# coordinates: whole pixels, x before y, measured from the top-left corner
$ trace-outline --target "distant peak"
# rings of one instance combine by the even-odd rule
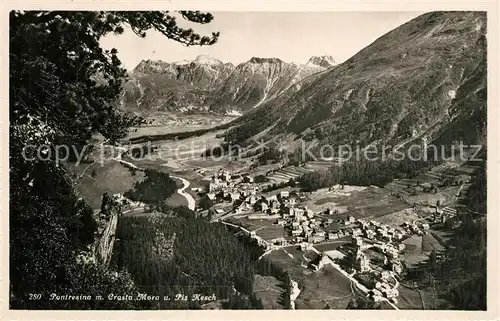
[[[248,61],[251,63],[283,63],[283,61],[281,59],[277,58],[265,58],[253,57]]]
[[[200,55],[196,57],[195,62],[202,64],[214,65],[218,65],[223,64],[222,61],[208,55]]]
[[[325,55],[321,56],[313,56],[309,59],[308,64],[312,64],[326,68],[332,67],[332,66],[336,65],[336,63],[333,57],[329,55]]]
[[[153,65],[158,64],[158,61],[153,61],[149,59],[142,59],[139,63],[133,70],[136,71],[141,71],[146,68],[148,68]]]
[[[185,59],[183,60],[181,60],[172,62],[173,65],[187,65],[191,63],[192,62]]]
[[[161,65],[166,64],[165,62],[160,60],[142,59],[138,65],[137,66],[154,65]]]

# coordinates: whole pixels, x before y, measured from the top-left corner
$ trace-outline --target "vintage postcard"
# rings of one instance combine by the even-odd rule
[[[409,5],[314,7],[266,7],[191,3],[184,9],[180,3],[131,5],[93,1],[24,6],[13,2],[4,5],[2,150],[3,254],[2,305],[6,320],[69,318],[103,318],[132,319],[151,312],[151,318],[188,319],[229,318],[458,319],[492,320],[497,318],[498,219],[486,202],[493,197],[495,155],[493,106],[498,102],[498,6],[494,3],[431,6]],[[91,315],[74,310],[94,310]]]

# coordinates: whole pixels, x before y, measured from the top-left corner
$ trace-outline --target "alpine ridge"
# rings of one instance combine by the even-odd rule
[[[146,60],[141,61],[130,74],[130,78],[124,86],[124,90],[120,102],[123,109],[136,112],[165,111],[188,113],[207,112],[221,114],[237,112],[245,112],[267,101],[276,97],[302,80],[314,74],[333,66],[334,60],[330,57],[313,57],[305,64],[287,63],[276,57],[265,58],[253,57],[247,61],[235,66],[231,63],[225,63],[207,55],[201,55],[192,61],[169,62]]]
[[[358,142],[361,147],[371,144],[406,144],[419,140],[450,144],[453,140],[471,144],[485,144],[486,130],[486,14],[481,12],[434,12],[422,15],[387,33],[343,63],[299,82],[295,85],[302,88],[286,91],[276,98],[266,102],[244,115],[237,121],[240,125],[227,133],[227,139],[243,141],[263,131],[268,139],[285,138],[291,141],[301,138],[311,142],[322,142],[332,144],[354,144]],[[311,59],[315,63],[321,63],[322,59]]]

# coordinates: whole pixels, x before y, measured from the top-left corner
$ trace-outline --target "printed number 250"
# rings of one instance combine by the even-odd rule
[[[37,300],[41,299],[41,294],[31,294],[30,292],[29,296],[29,300]]]

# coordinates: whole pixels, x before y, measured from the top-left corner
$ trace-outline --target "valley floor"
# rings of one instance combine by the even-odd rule
[[[406,247],[402,259],[406,266],[416,268],[428,260],[433,251],[444,252],[453,232],[442,228],[438,221],[435,206],[438,201],[444,210],[453,212],[458,202],[458,194],[468,188],[467,184],[457,185],[440,188],[434,193],[415,192],[415,186],[433,184],[438,185],[441,179],[452,172],[456,180],[467,180],[474,169],[472,165],[455,165],[436,167],[413,179],[395,180],[383,188],[372,186],[335,186],[306,193],[297,205],[315,212],[317,220],[333,222],[323,229],[327,234],[336,232],[349,217],[368,222],[374,221],[395,228],[420,224],[428,224],[432,227],[421,234],[414,234],[404,238],[401,243]],[[233,173],[247,173],[252,176],[265,175],[269,181],[259,185],[266,186],[273,183],[283,183],[326,164],[315,163],[311,165],[282,167],[275,165],[260,166],[250,170],[251,159],[232,159],[224,156],[217,160],[204,159],[200,156],[207,146],[216,146],[221,143],[220,132],[211,132],[201,136],[179,141],[156,141],[155,145],[164,150],[189,145],[192,149],[185,149],[181,155],[158,157],[154,154],[140,159],[123,158],[112,160],[104,166],[95,169],[95,175],[89,175],[87,167],[76,172],[83,177],[80,190],[85,198],[97,202],[103,192],[123,193],[143,178],[141,172],[132,175],[127,167],[149,168],[168,173],[179,183],[178,191],[167,200],[173,206],[183,205],[194,211],[200,198],[198,189],[205,189],[212,176],[223,169]],[[267,218],[257,211],[242,213],[232,212],[232,204],[223,202],[214,206],[226,214],[217,219],[239,228],[249,235],[254,235],[269,248],[262,256],[288,273],[293,281],[297,282],[300,290],[293,301],[296,309],[345,309],[352,300],[368,300],[368,294],[349,274],[333,263],[316,271],[312,270],[308,264],[320,255],[337,255],[339,246],[351,243],[351,236],[317,243],[307,250],[301,249],[299,245],[276,246],[272,245],[276,239],[284,239],[289,244],[293,244],[293,239],[286,228],[277,224],[275,218]],[[383,309],[429,309],[436,305],[435,293],[427,289],[420,289],[413,284],[406,284],[403,279],[400,283],[398,301],[394,304],[384,299],[378,306]],[[282,293],[279,289],[279,281],[270,279],[265,276],[254,280],[256,294],[266,307],[282,308],[279,302]],[[269,197],[284,191],[289,192],[299,189],[286,187],[265,193],[259,192],[257,196]],[[141,213],[138,207],[131,212]],[[196,145],[206,144],[201,148]]]

